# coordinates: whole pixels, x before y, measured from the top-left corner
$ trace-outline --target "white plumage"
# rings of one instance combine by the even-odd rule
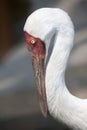
[[[46,48],[46,58],[47,58],[49,46],[51,42],[52,39],[54,39],[54,47],[53,47],[51,55],[46,68],[46,75],[45,80],[46,88],[47,102],[49,111],[52,116],[57,119],[62,121],[71,127],[78,130],[87,130],[87,99],[81,99],[74,96],[69,92],[66,86],[65,81],[65,71],[67,63],[68,58],[73,45],[74,33],[74,28],[71,20],[67,13],[60,9],[47,8],[43,8],[36,11],[29,16],[24,27],[24,31],[25,31],[33,36],[40,38],[43,42],[44,41]]]

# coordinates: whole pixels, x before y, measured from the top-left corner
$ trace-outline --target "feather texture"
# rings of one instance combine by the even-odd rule
[[[49,45],[50,45],[52,37],[54,37],[54,46],[48,63],[46,69],[46,76],[45,80],[46,88],[47,99],[48,107],[50,114],[55,118],[62,121],[71,127],[72,127],[77,130],[87,130],[87,99],[81,99],[74,96],[69,92],[66,86],[65,81],[65,71],[67,64],[68,58],[73,45],[74,33],[74,28],[71,20],[67,13],[60,9],[47,8],[43,8],[36,11],[29,16],[26,22],[24,29],[24,31],[26,31],[30,34],[41,39],[45,43],[47,56],[48,54]]]

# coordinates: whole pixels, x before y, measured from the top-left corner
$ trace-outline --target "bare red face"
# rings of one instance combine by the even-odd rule
[[[45,44],[38,38],[36,38],[32,36],[25,32],[25,38],[27,46],[29,50],[33,55],[37,55],[39,58],[44,59],[45,57],[45,52],[46,54],[45,48]]]
[[[25,32],[25,36],[26,44],[29,50],[31,56],[33,68],[34,70],[35,78],[38,91],[39,99],[40,103],[40,107],[43,115],[46,117],[47,117],[48,113],[48,109],[46,95],[45,80],[45,75],[44,62],[46,50],[45,48],[45,44],[38,38],[36,38],[32,36]]]

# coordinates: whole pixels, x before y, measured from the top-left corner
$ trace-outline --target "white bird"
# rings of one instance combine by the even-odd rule
[[[30,15],[26,21],[24,28],[26,42],[31,56],[32,58],[33,67],[34,67],[36,83],[38,88],[40,101],[41,110],[45,117],[47,116],[48,112],[56,119],[61,121],[63,122],[74,129],[79,130],[87,130],[87,99],[81,99],[77,97],[76,97],[69,92],[66,86],[65,79],[65,72],[67,64],[67,61],[71,50],[73,46],[74,32],[74,27],[72,22],[70,18],[66,12],[60,9],[52,8],[43,8],[37,10]],[[53,48],[48,62],[45,70],[45,64],[47,60],[48,52],[49,48],[52,43],[53,41]]]

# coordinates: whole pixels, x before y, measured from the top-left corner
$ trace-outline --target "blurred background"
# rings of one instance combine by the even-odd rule
[[[32,67],[30,58],[26,47],[24,41],[23,27],[27,17],[32,12],[37,9],[41,7],[54,7],[63,9],[68,12],[74,24],[76,33],[75,35],[74,46],[71,53],[69,60],[68,65],[66,72],[66,80],[67,86],[70,92],[74,95],[81,98],[87,98],[87,0],[17,0],[13,1],[9,0],[1,0],[0,3],[0,130],[30,130],[49,130],[47,129],[54,130],[71,130],[66,126],[59,122],[56,122],[53,118],[49,117],[48,119],[44,119],[40,111],[38,100],[37,93],[35,86],[35,82],[34,80]]]

